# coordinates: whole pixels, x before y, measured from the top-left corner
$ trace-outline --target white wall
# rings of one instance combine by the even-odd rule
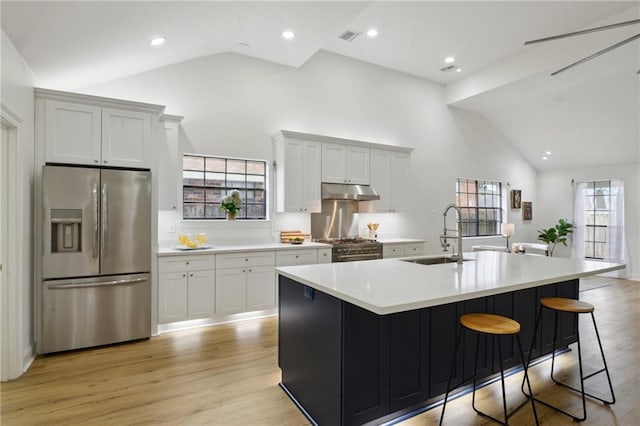
[[[508,181],[513,188],[523,190],[523,199],[536,202],[536,174],[533,168],[509,147],[508,141],[479,115],[445,106],[445,93],[442,85],[324,51],[320,51],[300,68],[296,69],[232,53],[212,56],[166,67],[83,90],[87,93],[167,105],[166,113],[184,116],[181,145],[184,151],[272,160],[271,133],[283,129],[415,148],[412,157],[410,212],[402,214],[360,215],[363,224],[373,219],[381,223],[379,236],[427,238],[429,251],[440,251],[438,235],[441,231],[443,207],[454,200],[455,177],[464,177]],[[519,210],[508,211],[508,220],[516,223],[517,240],[533,241],[535,222],[522,224]],[[273,238],[279,229],[308,227],[308,216],[279,215],[271,233]],[[161,239],[172,237],[165,231],[177,215],[163,214],[160,223]],[[504,243],[500,237],[494,243]]]
[[[34,311],[33,300],[34,296],[33,267],[33,236],[32,229],[34,213],[33,208],[34,133],[34,96],[33,87],[35,83],[35,76],[6,34],[2,30],[1,50],[2,54],[1,67],[1,84],[0,99],[4,105],[18,117],[21,122],[20,129],[19,151],[22,158],[21,179],[17,184],[20,196],[18,210],[21,217],[21,225],[18,231],[20,242],[20,257],[22,261],[22,268],[20,275],[21,281],[17,283],[23,290],[23,316],[24,320],[22,358],[26,366],[31,360],[34,353]]]
[[[640,210],[640,162],[626,164],[606,165],[596,167],[571,169],[539,173],[538,184],[540,203],[545,208],[540,212],[539,219],[540,227],[545,228],[551,227],[561,218],[573,219],[573,187],[571,183],[572,179],[579,181],[618,179],[623,179],[625,188],[625,219],[626,237],[630,255],[630,260],[628,268],[632,279],[640,280]],[[560,246],[557,250],[559,256],[568,256],[571,248]]]

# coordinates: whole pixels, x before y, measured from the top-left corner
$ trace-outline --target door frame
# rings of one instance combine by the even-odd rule
[[[2,157],[3,164],[0,168],[4,174],[0,195],[4,197],[4,213],[0,219],[4,229],[0,238],[0,242],[3,246],[3,267],[2,286],[0,290],[0,381],[12,380],[20,376],[24,371],[23,348],[24,344],[23,339],[25,324],[23,314],[24,300],[23,265],[19,262],[23,249],[21,234],[23,227],[22,217],[19,213],[23,202],[20,171],[22,167],[20,142],[22,120],[5,105],[0,102],[0,121],[3,127],[7,129],[8,138],[4,151],[7,155]]]

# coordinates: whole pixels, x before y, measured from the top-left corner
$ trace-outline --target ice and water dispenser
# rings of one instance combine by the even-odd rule
[[[82,243],[82,209],[51,209],[51,253],[62,252],[82,252]]]

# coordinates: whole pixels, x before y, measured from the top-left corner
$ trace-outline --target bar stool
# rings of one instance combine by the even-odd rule
[[[555,311],[554,336],[551,370],[551,378],[553,382],[581,394],[582,398],[583,413],[581,418],[552,405],[534,396],[535,401],[547,406],[577,421],[584,421],[587,417],[585,395],[607,404],[615,404],[615,397],[599,334],[594,315],[594,306],[586,302],[568,298],[549,297],[540,299],[540,305],[536,320],[532,342],[527,362],[527,366],[530,364],[532,351],[535,343],[536,335],[543,311],[543,307]],[[559,311],[578,315],[590,312],[604,367],[603,368],[585,376],[583,372],[579,329],[577,333],[577,343],[580,378],[580,390],[559,381],[554,376],[554,371],[555,355],[557,340],[558,316]],[[611,394],[611,400],[605,400],[589,393],[585,392],[584,385],[585,380],[605,371]],[[524,380],[521,387],[524,393]]]
[[[440,421],[440,425],[442,425],[448,396],[453,375],[458,351],[463,333],[463,327],[476,333],[476,340],[475,363],[473,379],[473,386],[472,407],[478,414],[504,425],[508,425],[508,419],[528,402],[531,401],[536,425],[538,425],[538,419],[526,366],[524,363],[524,356],[519,335],[520,329],[520,324],[516,321],[506,317],[498,315],[481,313],[464,314],[460,318],[461,327],[457,337],[451,369],[447,385]],[[480,334],[485,334],[495,336],[503,336],[516,335],[519,350],[524,369],[524,379],[528,385],[529,389],[529,394],[523,392],[527,398],[508,414],[507,411],[507,405],[504,378],[504,372],[501,345],[497,343],[499,357],[503,402],[504,422],[485,413],[479,410],[475,406],[475,396],[477,376],[479,345]]]

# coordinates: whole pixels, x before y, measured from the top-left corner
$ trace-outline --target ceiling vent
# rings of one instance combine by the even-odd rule
[[[353,30],[346,30],[338,36],[338,38],[346,41],[351,42],[361,35],[361,33],[357,31]]]

